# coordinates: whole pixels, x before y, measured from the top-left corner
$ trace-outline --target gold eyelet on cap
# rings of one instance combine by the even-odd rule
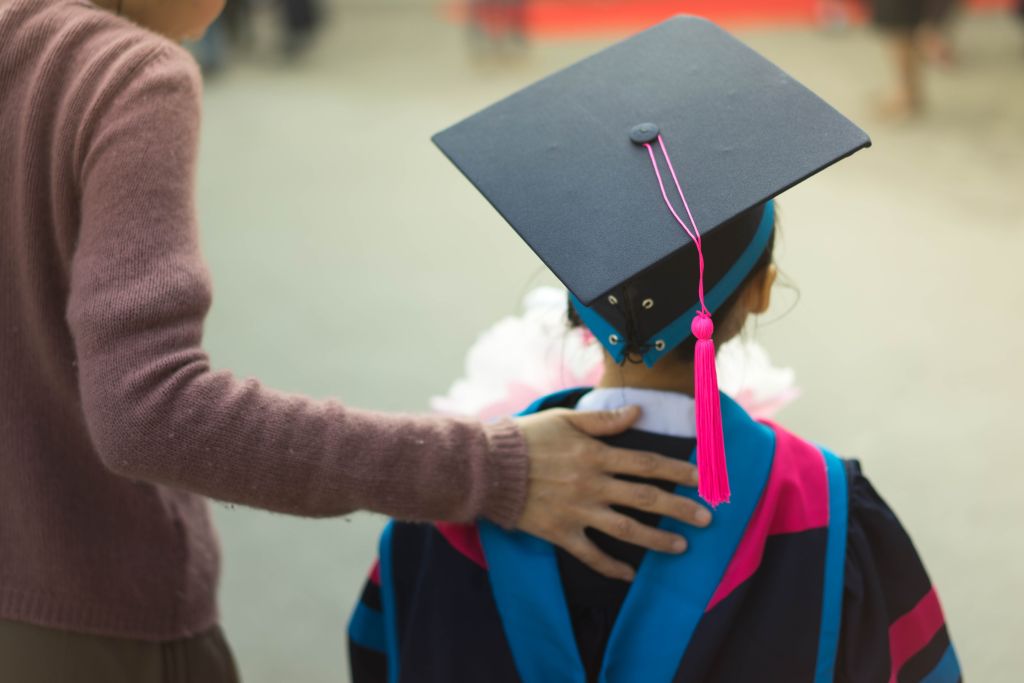
[[[614,334],[610,335],[608,340],[611,345],[616,346],[620,343],[620,339],[618,335]]]
[[[612,306],[618,305],[619,301],[617,297],[614,295],[609,295],[607,300],[609,304],[614,305]]]
[[[666,347],[666,343],[662,340],[657,340],[655,344],[655,349],[660,352],[660,351],[664,351]]]
[[[642,306],[645,310],[649,310],[653,309],[654,305],[654,299],[649,298],[642,301]]]

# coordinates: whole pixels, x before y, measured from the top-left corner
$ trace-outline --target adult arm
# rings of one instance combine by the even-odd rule
[[[97,452],[110,469],[124,476],[191,490],[216,499],[298,515],[331,516],[365,508],[400,518],[468,521],[483,515],[506,527],[518,526],[568,548],[600,571],[628,573],[586,545],[582,529],[588,524],[655,549],[669,550],[680,539],[624,522],[608,507],[611,502],[658,510],[693,522],[695,512],[690,503],[611,478],[612,473],[661,474],[668,480],[693,484],[694,476],[687,466],[652,455],[612,449],[584,436],[610,434],[627,428],[637,415],[543,415],[487,426],[472,421],[382,414],[274,391],[256,382],[213,370],[201,345],[203,322],[211,302],[211,284],[199,250],[193,195],[199,123],[200,84],[193,64],[175,47],[169,45],[143,56],[127,51],[119,56],[91,104],[83,131],[75,175],[82,203],[78,240],[73,256],[67,317],[76,348],[82,407]]]
[[[142,55],[130,51],[107,68],[107,78],[86,118],[78,176],[81,200],[79,236],[74,254],[67,316],[75,344],[83,409],[96,451],[110,469],[124,476],[191,490],[221,500],[293,514],[327,517],[365,508],[408,519],[472,519],[480,514],[510,526],[522,512],[528,466],[522,434],[511,422],[484,427],[475,422],[382,414],[274,391],[254,381],[213,370],[201,344],[203,323],[211,302],[211,284],[199,247],[193,196],[199,121],[200,84],[193,64],[183,52],[169,45]]]

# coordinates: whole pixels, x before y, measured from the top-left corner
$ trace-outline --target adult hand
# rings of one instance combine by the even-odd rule
[[[613,475],[630,475],[697,487],[697,468],[690,463],[647,452],[610,447],[591,437],[616,435],[629,428],[641,414],[639,408],[631,407],[615,411],[581,412],[558,409],[515,418],[526,439],[530,464],[529,483],[525,510],[517,528],[561,547],[598,572],[611,578],[631,581],[635,573],[630,566],[608,556],[586,537],[585,528],[591,527],[623,541],[660,552],[681,553],[687,548],[684,537],[646,526],[610,508],[613,504],[667,516],[698,527],[707,526],[711,519],[710,512],[695,501],[665,492],[654,486],[623,481]]]

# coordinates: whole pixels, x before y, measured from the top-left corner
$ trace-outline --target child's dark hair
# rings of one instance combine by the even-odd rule
[[[756,278],[763,277],[766,269],[772,265],[777,228],[772,231],[767,245],[748,275],[714,313],[716,320],[725,320],[730,317],[742,293]],[[630,345],[625,355],[625,362],[640,362],[645,350],[639,346],[643,343],[632,334],[633,324],[627,307],[627,323],[626,336]],[[684,267],[680,273],[680,291],[694,291],[693,300],[688,305],[696,304],[696,283],[698,279],[696,257],[694,257],[692,266]],[[719,229],[712,232],[703,240],[706,247],[705,253],[715,253],[715,242],[731,237],[728,223]],[[684,342],[671,352],[686,362],[692,362],[697,340],[691,336]],[[764,204],[742,214],[729,222],[758,224],[763,214]],[[709,262],[705,277],[713,283],[722,276],[732,263],[725,263],[717,267]],[[570,298],[568,305],[568,319],[571,328],[584,326]],[[626,284],[625,293],[627,299],[640,299],[631,289],[631,285]],[[713,274],[712,270],[721,270]],[[694,283],[688,289],[688,283]]]

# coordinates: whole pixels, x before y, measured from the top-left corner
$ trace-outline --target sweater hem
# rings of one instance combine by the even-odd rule
[[[160,618],[154,610],[141,607],[116,607],[99,605],[66,597],[59,597],[36,591],[20,589],[9,586],[0,586],[0,620],[21,622],[45,628],[89,635],[155,642],[173,641],[194,636],[209,630],[218,624],[219,618],[216,607],[211,600],[208,607],[193,610],[180,618]]]

